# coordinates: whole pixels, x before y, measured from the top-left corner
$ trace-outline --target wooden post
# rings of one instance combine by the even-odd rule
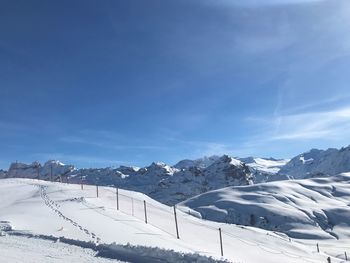
[[[221,256],[223,256],[223,248],[222,235],[221,228],[219,228],[219,232],[220,242],[221,252]]]
[[[119,210],[119,190],[120,189],[116,188],[116,196],[117,206],[117,210]]]
[[[317,244],[317,252],[319,253],[320,252],[319,245],[317,242],[316,246]]]
[[[96,193],[97,199],[99,196],[99,189],[97,184],[96,186]]]
[[[327,259],[327,263],[331,263],[331,258],[329,256]]]
[[[347,253],[345,251],[344,253],[346,262],[347,261],[348,261]]]
[[[176,210],[176,206],[174,206],[174,215],[175,221],[176,231],[177,239],[179,239],[179,233],[178,226],[177,217]]]
[[[147,224],[148,223],[147,216],[146,202],[144,199],[144,209],[145,223]]]

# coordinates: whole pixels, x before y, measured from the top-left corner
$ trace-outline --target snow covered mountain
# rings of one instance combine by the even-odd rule
[[[2,178],[6,178],[7,176],[7,171],[5,171],[1,169],[0,170],[0,180]]]
[[[284,177],[278,174],[281,168],[289,162],[289,159],[283,159],[265,158],[261,158],[248,157],[244,158],[236,158],[238,159],[246,164],[249,168],[253,178],[253,182],[256,183],[260,183],[270,181],[281,180],[285,179]]]
[[[306,239],[327,239],[331,238],[340,239],[350,239],[350,173],[324,178],[317,178],[263,183],[250,186],[245,186],[229,187],[205,193],[192,198],[177,205],[186,213],[189,208],[199,214],[202,218],[213,221],[238,224],[257,227],[286,233],[290,237]]]
[[[226,155],[224,155],[207,167],[203,169],[194,166],[177,171],[171,176],[163,176],[159,183],[154,186],[147,194],[153,198],[167,204],[175,204],[197,194],[203,193],[211,190],[233,185],[246,185],[251,183],[251,175],[247,166],[243,163]],[[135,190],[133,185],[127,185],[126,188]]]
[[[342,149],[314,150],[298,155],[290,160],[267,158],[256,158],[252,157],[242,158],[234,158],[227,155],[206,157],[194,160],[183,160],[172,166],[159,162],[155,162],[148,166],[140,168],[136,167],[121,166],[117,168],[99,168],[77,169],[72,165],[66,165],[58,161],[49,161],[42,165],[35,162],[31,164],[12,163],[8,172],[0,170],[0,178],[12,178],[16,177],[27,178],[40,178],[46,180],[52,179],[58,181],[62,178],[68,177],[71,182],[80,183],[82,179],[86,184],[111,185],[144,193],[161,202],[168,204],[174,204],[185,200],[196,195],[209,191],[229,186],[236,186],[291,179],[298,179],[328,175],[334,175],[343,172],[350,172],[350,146]]]
[[[71,182],[80,183],[82,179],[85,184],[113,185],[123,188],[142,192],[166,204],[174,204],[193,196],[208,191],[228,186],[239,185],[245,185],[253,183],[251,174],[249,168],[242,162],[226,155],[219,157],[207,157],[193,161],[187,160],[179,163],[173,167],[160,162],[154,163],[147,167],[139,168],[122,166],[118,168],[104,168],[76,169],[71,165],[65,165],[57,161],[50,161],[41,166],[37,163],[28,164],[16,163],[11,164],[8,174],[4,174],[3,177],[39,178],[47,180],[50,180],[52,166],[52,174],[53,180],[58,181],[60,176],[67,176]]]
[[[350,146],[344,147],[338,150],[338,149],[331,148],[326,150],[313,149],[308,152],[299,155],[293,158],[285,165],[280,169],[279,174],[288,176],[295,179],[306,178],[317,176],[334,175],[344,172],[350,172]]]
[[[168,166],[163,163],[152,163],[149,167],[142,168],[129,174],[124,174],[117,167],[116,171],[120,177],[115,178],[114,184],[119,187],[131,190],[139,191],[146,194],[159,201],[168,204],[175,204],[197,194],[216,189],[232,185],[246,185],[251,183],[251,176],[248,168],[244,163],[225,155],[213,162],[208,167],[204,168],[194,166],[190,166],[180,169]]]
[[[198,167],[196,168],[204,169],[212,164],[220,158],[220,156],[218,156],[214,155],[209,157],[205,156],[205,157],[194,160],[191,160],[187,159],[179,161],[178,163],[174,165],[175,168],[180,169],[187,169],[191,167]]]
[[[36,178],[45,179],[49,180],[52,176],[55,181],[58,176],[65,176],[75,170],[74,166],[70,165],[66,165],[58,161],[53,160],[49,160],[42,166],[39,162],[34,162],[31,164],[18,163],[18,162],[11,164],[8,172],[3,174],[3,178],[7,177],[12,178],[20,177],[21,178]],[[1,179],[1,172],[0,177]]]

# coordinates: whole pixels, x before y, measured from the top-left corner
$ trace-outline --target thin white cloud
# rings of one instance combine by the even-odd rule
[[[254,121],[259,125],[265,126],[264,129],[268,131],[264,135],[259,135],[262,141],[298,140],[314,140],[318,139],[325,140],[345,140],[350,137],[348,130],[350,129],[350,107],[345,107],[334,110],[328,111],[319,111],[297,114],[276,116],[271,118],[257,119],[250,118],[249,121]]]

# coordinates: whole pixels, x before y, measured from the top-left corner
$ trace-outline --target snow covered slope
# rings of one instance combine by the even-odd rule
[[[91,249],[73,245],[66,244],[62,242],[54,242],[56,241],[32,237],[7,235],[7,236],[0,237],[0,246],[1,262],[12,263],[44,263],[51,262],[60,263],[64,262],[75,263],[89,262],[102,263],[111,263],[112,260],[100,257],[95,257],[96,253]],[[116,262],[123,262],[121,261],[113,261]]]
[[[281,175],[278,174],[281,168],[289,162],[289,160],[287,159],[262,158],[261,158],[248,157],[244,158],[238,158],[238,159],[246,164],[249,168],[253,178],[252,179],[254,183],[260,183],[270,181],[281,180],[285,180],[286,178]]]
[[[350,240],[350,173],[324,178],[318,178],[299,180],[274,182],[252,185],[254,186],[231,187],[209,192],[192,198],[180,204],[181,206],[188,207],[200,213],[202,217],[209,220],[253,226],[265,229],[280,231],[285,233],[292,237],[306,239],[331,239]]]
[[[82,254],[82,261],[92,257],[91,252],[95,252],[97,256],[130,262],[212,262],[226,259],[232,262],[286,263],[311,262],[326,262],[327,253],[317,253],[315,247],[295,242],[269,231],[206,221],[196,218],[177,210],[177,217],[179,236],[177,240],[173,208],[161,204],[140,193],[127,191],[119,189],[119,210],[116,209],[117,202],[115,189],[107,187],[100,187],[98,198],[95,186],[85,186],[83,190],[77,185],[72,185],[27,179],[1,179],[0,184],[0,195],[3,199],[0,203],[0,243],[1,259],[5,262],[20,262],[18,258],[29,257],[27,262],[58,262],[55,257],[62,258],[66,254],[66,263]],[[219,227],[222,231],[223,249],[224,257],[220,257]],[[147,208],[147,223],[145,223],[144,200]],[[65,252],[66,249],[78,251],[75,256],[70,252]],[[41,253],[48,253],[46,260],[42,259]],[[30,259],[30,257],[38,257],[37,261]],[[332,262],[341,262],[334,257]],[[85,248],[91,249],[87,252],[81,251]],[[94,262],[105,262],[97,258]],[[29,242],[25,237],[34,238]],[[22,251],[17,247],[24,247]],[[77,247],[67,246],[73,244]]]
[[[350,172],[350,146],[338,149],[331,148],[327,150],[321,150],[313,149],[308,152],[299,155],[293,158],[284,166],[283,166],[279,172],[279,174],[289,176],[297,179],[323,175],[335,175],[344,172]]]

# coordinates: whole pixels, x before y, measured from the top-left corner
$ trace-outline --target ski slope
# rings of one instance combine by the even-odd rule
[[[225,260],[232,262],[288,262],[292,263],[303,262],[326,262],[327,255],[322,252],[318,253],[313,245],[307,245],[292,241],[285,237],[270,231],[207,221],[200,219],[177,210],[177,216],[179,240],[176,233],[174,212],[173,208],[164,205],[140,193],[122,190],[118,191],[118,211],[116,189],[107,187],[100,187],[97,195],[95,186],[84,186],[83,191],[79,185],[72,185],[27,179],[2,179],[0,183],[0,193],[1,197],[0,210],[0,229],[2,233],[0,237],[0,243],[2,247],[13,247],[13,243],[26,243],[33,251],[42,249],[33,242],[25,242],[27,238],[34,238],[39,242],[43,242],[43,247],[51,245],[63,250],[61,246],[74,246],[78,254],[83,253],[86,258],[82,257],[82,262],[89,262],[89,255],[99,255],[95,262],[105,262],[104,259],[114,259],[115,261],[140,262],[210,262]],[[9,248],[8,253],[2,253],[2,258],[7,262],[21,262],[16,259],[18,251]],[[222,228],[223,258],[220,250],[219,228]],[[53,258],[47,257],[45,262],[55,262]],[[147,224],[145,222],[145,215],[144,206],[146,202]],[[338,259],[334,258],[332,262],[342,262]],[[37,257],[34,252],[28,256]]]

